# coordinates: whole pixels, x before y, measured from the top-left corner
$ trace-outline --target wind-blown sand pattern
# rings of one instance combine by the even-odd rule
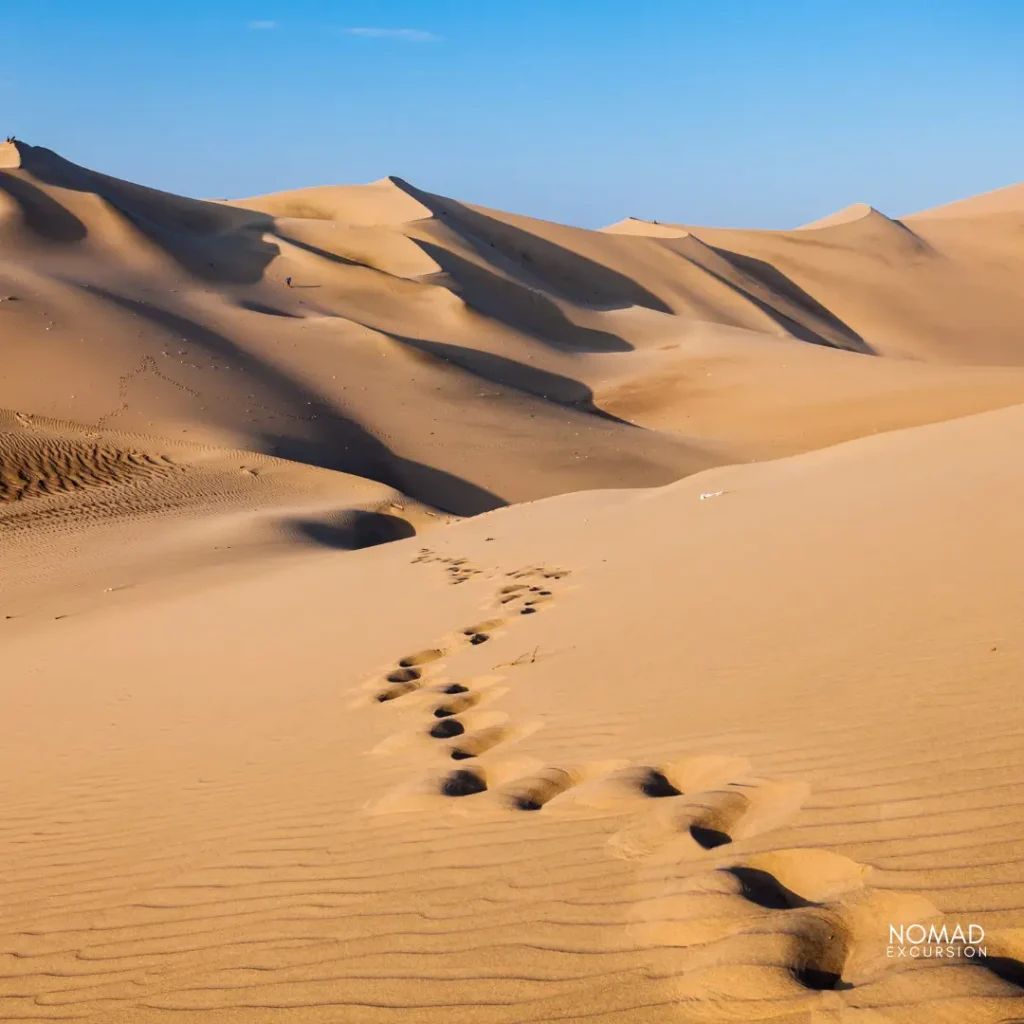
[[[995,1024],[1024,1018],[1024,886],[1022,652],[1024,365],[1020,186],[896,220],[862,204],[791,232],[747,232],[628,221],[596,233],[469,206],[390,179],[367,186],[327,187],[229,203],[181,199],[84,170],[43,149],[0,145],[0,723],[0,1019],[159,1022],[819,1022]],[[987,957],[890,957],[890,926],[983,927]]]

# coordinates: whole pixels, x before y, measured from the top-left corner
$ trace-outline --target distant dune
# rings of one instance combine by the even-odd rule
[[[971,218],[993,214],[1014,215],[1024,215],[1024,182],[993,190],[982,194],[916,213],[910,216],[914,218],[964,217]]]
[[[895,219],[862,202],[787,232],[725,229],[628,219],[595,232],[479,207],[424,191],[398,177],[234,200],[189,200],[88,170],[38,146],[0,143],[0,897],[0,1020],[405,1024],[816,1022],[1001,1024],[1019,1018],[1024,992],[1024,833],[1018,815],[1024,629],[1021,611],[1024,409],[1024,185]],[[985,951],[901,956],[891,928],[982,929]]]

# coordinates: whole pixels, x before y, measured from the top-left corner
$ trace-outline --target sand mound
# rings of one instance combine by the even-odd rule
[[[985,217],[992,215],[1019,214],[1024,212],[1024,183],[1018,183],[937,207],[911,214],[910,219],[922,218]]]
[[[846,224],[869,218],[884,217],[880,212],[870,205],[863,203],[854,203],[832,214],[800,226],[797,230],[810,230]]]
[[[21,150],[19,144],[10,142],[0,143],[0,169],[15,169],[21,167],[22,161]]]
[[[416,199],[410,186],[399,178],[389,176],[373,183],[357,186],[330,186],[277,193],[250,199],[234,201],[231,205],[259,211],[278,217],[332,221],[347,225],[362,226],[395,226],[431,217],[431,210]]]
[[[685,237],[689,232],[681,226],[670,224],[663,224],[657,221],[650,221],[637,218],[629,217],[600,229],[601,231],[612,234],[636,235],[654,237]]]
[[[367,480],[246,452],[108,431],[0,410],[0,554],[5,566],[2,594],[39,608],[54,592],[78,605],[95,602],[99,579],[115,581],[126,573],[155,580],[189,571],[200,575],[244,557],[247,565],[309,549],[356,549],[411,536],[448,519],[393,490]]]

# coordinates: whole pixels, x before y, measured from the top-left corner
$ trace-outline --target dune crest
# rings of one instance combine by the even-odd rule
[[[359,226],[395,226],[431,217],[431,211],[416,199],[410,186],[400,178],[389,176],[369,184],[349,186],[328,186],[278,193],[245,200],[234,200],[231,205],[260,211],[279,217],[334,221]]]
[[[810,230],[854,222],[867,218],[886,217],[876,209],[865,203],[854,203],[834,213],[800,226],[797,230]]]
[[[0,169],[16,169],[22,167],[21,145],[15,142],[6,141],[0,144]]]

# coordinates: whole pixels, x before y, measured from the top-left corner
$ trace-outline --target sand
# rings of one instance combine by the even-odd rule
[[[1024,1016],[1024,831],[1020,824],[1023,634],[1020,611],[1024,364],[1020,186],[897,221],[862,203],[792,232],[741,231],[629,221],[591,232],[458,203],[396,179],[227,202],[183,199],[107,177],[21,143],[0,145],[0,707],[0,1019],[117,1022],[726,1022],[1005,1022]],[[987,955],[899,956],[890,930],[918,925],[982,936]]]

